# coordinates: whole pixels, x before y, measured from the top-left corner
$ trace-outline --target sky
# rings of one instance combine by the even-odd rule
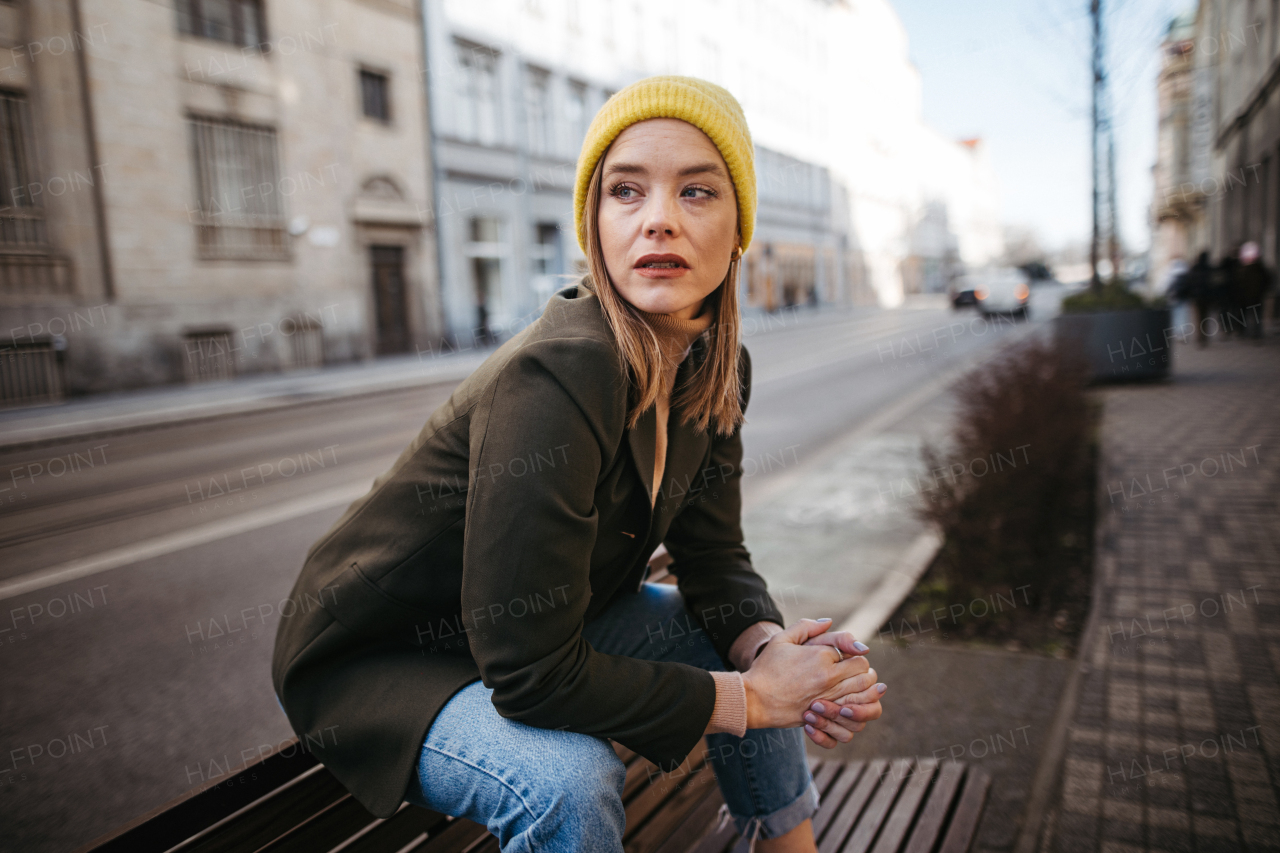
[[[999,179],[1005,224],[1030,227],[1047,251],[1087,240],[1091,229],[1090,145],[1090,26],[1087,0],[892,0],[910,40],[910,56],[922,75],[924,121],[945,134],[959,138],[982,136]],[[1104,20],[1115,130],[1119,218],[1125,247],[1142,252],[1150,243],[1148,212],[1152,195],[1151,168],[1155,159],[1157,110],[1155,85],[1160,63],[1159,45],[1170,19],[1191,7],[1187,0],[1103,0]]]

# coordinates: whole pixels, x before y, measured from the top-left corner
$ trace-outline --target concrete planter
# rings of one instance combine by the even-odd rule
[[[1065,342],[1075,351],[1083,355],[1092,372],[1094,381],[1122,381],[1157,379],[1168,375],[1172,365],[1172,339],[1174,335],[1170,320],[1170,311],[1166,308],[1092,313],[1064,314],[1055,318],[1055,334],[1058,340]]]

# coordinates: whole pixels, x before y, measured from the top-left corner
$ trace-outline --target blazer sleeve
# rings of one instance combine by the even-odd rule
[[[671,567],[687,605],[710,637],[722,660],[731,666],[729,649],[742,632],[756,622],[769,621],[785,626],[781,611],[768,592],[765,580],[755,571],[745,544],[741,523],[741,488],[743,451],[740,425],[728,437],[713,436],[709,458],[698,479],[701,488],[691,492],[691,500],[672,521],[664,542],[673,559]],[[740,363],[745,413],[751,389],[751,361],[747,349],[742,346]]]
[[[470,471],[463,560],[462,608],[473,656],[499,714],[539,728],[567,730],[615,739],[664,768],[678,763],[698,744],[715,705],[715,680],[704,669],[676,662],[652,662],[597,652],[582,636],[583,620],[591,595],[588,571],[597,531],[594,491],[604,466],[618,450],[625,419],[625,393],[620,393],[621,365],[611,344],[586,337],[533,342],[511,357],[487,390],[470,425]]]

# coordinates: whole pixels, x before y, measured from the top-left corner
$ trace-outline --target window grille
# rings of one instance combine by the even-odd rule
[[[42,404],[55,402],[64,396],[61,370],[54,345],[50,342],[40,342],[14,345],[0,349],[0,408]]]
[[[235,355],[231,347],[231,333],[225,330],[189,331],[184,337],[184,375],[187,382],[192,383],[230,379],[236,375]]]
[[[391,121],[389,79],[387,75],[362,69],[359,73],[363,114],[367,117],[384,122]]]
[[[183,33],[225,42],[245,47],[265,47],[263,9],[261,0],[176,0],[178,28]]]
[[[0,251],[47,251],[44,213],[41,202],[43,186],[32,165],[32,142],[28,106],[25,95],[0,89]]]
[[[210,259],[280,259],[288,257],[285,217],[277,156],[276,132],[272,129],[213,119],[190,118],[196,191],[196,208],[192,211],[200,257]]]

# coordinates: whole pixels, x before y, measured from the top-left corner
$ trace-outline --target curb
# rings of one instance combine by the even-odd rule
[[[856,640],[877,636],[880,626],[886,622],[916,586],[920,578],[932,563],[942,544],[942,537],[936,531],[930,530],[919,535],[903,553],[891,570],[887,572],[876,589],[851,616],[842,623],[837,630],[851,632]]]
[[[1069,729],[1077,707],[1083,676],[1088,675],[1098,639],[1107,567],[1100,554],[1101,543],[1106,540],[1112,516],[1104,513],[1101,523],[1095,517],[1090,609],[1082,631],[1082,639],[1073,668],[1063,689],[1044,749],[1033,780],[1022,826],[1012,853],[1035,853],[1042,845],[1047,816],[1051,818],[1051,799],[1057,791],[1064,759]],[[1105,449],[1100,442],[1096,464],[1098,480],[1095,497],[1095,507],[1102,507],[1103,470],[1105,465]]]

